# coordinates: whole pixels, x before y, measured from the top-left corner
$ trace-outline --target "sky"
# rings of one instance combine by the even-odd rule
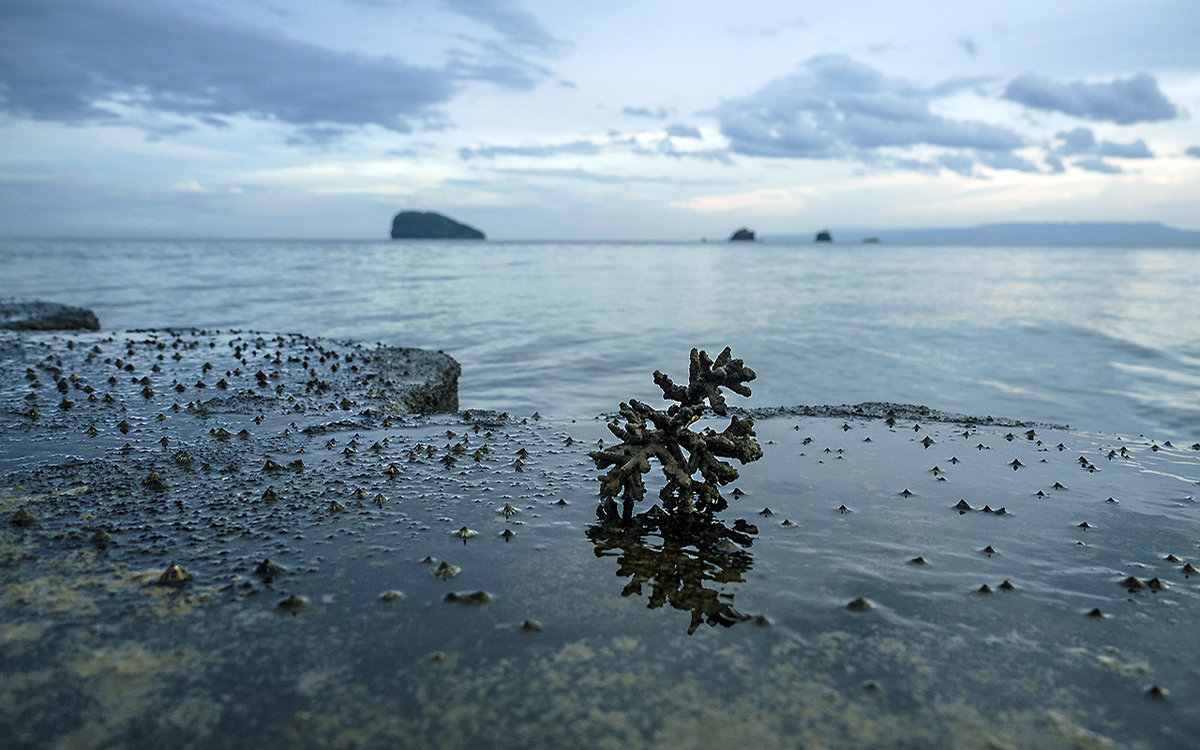
[[[0,236],[73,237],[385,238],[398,210],[435,210],[482,229],[493,239],[720,239],[744,225],[766,236],[840,228],[922,228],[1018,221],[1154,221],[1200,231],[1200,3],[1195,0],[1028,0],[808,2],[789,0],[570,3],[548,0],[0,0]]]

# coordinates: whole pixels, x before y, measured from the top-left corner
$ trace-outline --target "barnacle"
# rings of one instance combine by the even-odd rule
[[[644,499],[646,488],[642,475],[649,472],[651,458],[658,462],[667,481],[658,496],[667,512],[712,514],[728,506],[719,489],[739,477],[736,468],[720,458],[735,458],[744,464],[762,457],[762,448],[754,438],[753,419],[732,416],[726,429],[719,433],[709,427],[697,433],[690,429],[708,407],[717,415],[726,417],[728,409],[720,387],[748,397],[751,390],[744,384],[757,376],[738,359],[733,358],[727,346],[714,362],[705,352],[692,348],[688,386],[678,385],[660,371],[654,372],[654,380],[668,400],[677,401],[664,412],[634,399],[620,405],[619,413],[626,423],[612,422],[607,427],[622,442],[588,453],[598,469],[609,469],[600,479],[601,515],[616,516],[615,497],[623,498],[623,517],[631,517],[634,503]]]

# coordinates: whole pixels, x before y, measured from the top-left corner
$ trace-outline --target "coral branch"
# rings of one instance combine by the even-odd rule
[[[667,510],[676,513],[702,512],[710,514],[728,507],[719,489],[739,477],[737,469],[719,458],[733,458],[744,464],[762,457],[762,448],[754,438],[753,419],[733,416],[728,426],[721,434],[709,429],[694,433],[690,428],[702,415],[707,407],[720,416],[727,415],[727,406],[720,389],[724,387],[742,396],[750,396],[751,390],[744,384],[757,376],[738,359],[734,359],[727,346],[714,362],[703,350],[691,349],[688,386],[677,385],[661,371],[654,372],[654,380],[668,400],[679,402],[663,412],[633,399],[620,405],[619,414],[626,424],[610,423],[607,427],[622,443],[589,453],[598,469],[610,469],[601,478],[602,515],[616,512],[613,498],[620,497],[624,500],[623,515],[630,516],[634,503],[644,499],[646,489],[642,475],[649,472],[651,459],[657,460],[667,481],[659,496]]]

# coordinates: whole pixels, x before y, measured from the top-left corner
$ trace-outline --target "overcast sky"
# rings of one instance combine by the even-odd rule
[[[503,239],[690,239],[725,236],[742,224],[769,235],[822,229],[963,226],[996,221],[1155,221],[1200,230],[1200,3],[1195,0],[905,0],[711,2],[490,0],[1,0],[0,5],[0,235],[385,238],[392,214],[403,209],[438,210]]]

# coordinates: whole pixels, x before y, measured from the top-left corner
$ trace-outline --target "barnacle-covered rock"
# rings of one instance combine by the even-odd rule
[[[152,469],[142,482],[143,486],[152,491],[163,491],[168,488],[166,482],[158,471]]]
[[[272,582],[276,576],[283,574],[284,570],[282,566],[268,558],[264,558],[256,567],[254,571],[256,575],[268,583]]]
[[[193,575],[175,562],[171,562],[156,581],[160,585],[165,585],[176,586],[181,585],[193,579]]]
[[[276,606],[279,610],[292,613],[294,615],[308,606],[309,600],[305,597],[297,594],[293,594],[278,602]]]
[[[588,453],[599,469],[610,469],[601,478],[602,516],[616,515],[615,497],[623,498],[623,517],[631,517],[634,503],[644,499],[646,490],[642,475],[650,471],[650,459],[657,459],[667,482],[658,495],[667,511],[682,513],[700,512],[710,514],[728,506],[719,489],[739,477],[737,470],[721,458],[734,458],[744,464],[762,457],[762,448],[754,438],[753,419],[733,416],[725,430],[719,433],[710,428],[696,433],[689,428],[710,408],[717,415],[726,416],[728,409],[720,388],[725,387],[743,396],[750,396],[750,389],[744,384],[757,376],[738,359],[734,359],[727,346],[714,362],[704,351],[692,349],[688,386],[677,385],[665,374],[656,370],[653,377],[666,399],[678,402],[663,412],[634,399],[620,405],[619,413],[626,424],[610,423],[607,428],[622,442]]]
[[[444,602],[465,604],[469,605],[478,606],[489,604],[494,600],[491,594],[482,590],[471,592],[453,592],[447,593],[443,599]]]

